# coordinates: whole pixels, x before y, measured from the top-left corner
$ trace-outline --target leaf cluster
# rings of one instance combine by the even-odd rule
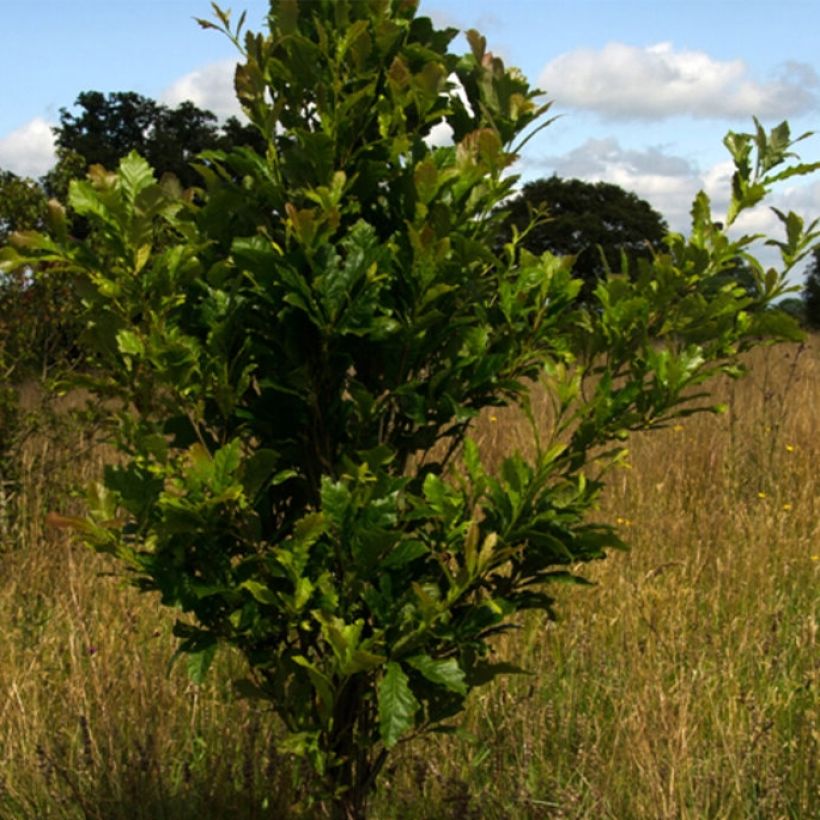
[[[475,31],[467,33],[471,52],[459,57],[448,50],[456,31],[438,30],[407,0],[352,2],[273,0],[266,34],[245,34],[218,8],[217,23],[244,51],[235,79],[239,100],[264,139],[263,153],[247,148],[206,152],[197,163],[203,195],[192,197],[133,152],[111,173],[98,168],[70,186],[69,205],[92,226],[87,241],[72,240],[58,211],[50,234],[20,233],[0,257],[4,269],[45,262],[78,277],[87,311],[84,341],[94,366],[89,386],[121,403],[111,434],[124,456],[90,492],[87,518],[54,520],[77,528],[92,546],[120,557],[136,584],[186,613],[175,628],[195,679],[204,675],[219,643],[237,647],[249,661],[241,692],[270,701],[288,729],[282,748],[309,758],[337,801],[359,812],[390,748],[425,731],[446,729],[472,689],[515,667],[494,658],[491,641],[525,609],[552,611],[549,582],[581,582],[576,567],[624,546],[612,527],[589,520],[608,468],[626,458],[623,442],[632,432],[713,407],[703,386],[717,371],[738,375],[737,355],[763,338],[792,338],[795,324],[766,307],[786,289],[782,273],[764,270],[747,250],[754,237],[730,240],[715,222],[705,194],[695,200],[691,237],[668,236],[664,248],[604,278],[582,306],[572,257],[527,252],[517,232],[499,249],[503,202],[513,190],[515,149],[548,110],[518,72],[506,69]],[[540,379],[554,401],[554,429],[534,428],[531,453],[512,453],[498,466],[487,464],[468,431],[482,410],[516,404],[527,413],[529,390]],[[757,188],[788,173],[774,170],[787,154],[782,128],[754,144],[763,177],[753,175],[742,134],[731,138],[738,169],[732,208],[736,214],[757,201]],[[787,270],[813,240],[799,217],[789,213],[781,252]],[[723,276],[741,255],[750,264],[754,282],[745,288]],[[452,129],[453,145],[436,148],[429,133],[442,122]]]
[[[597,282],[605,278],[607,271],[620,269],[622,254],[634,265],[639,258],[651,258],[653,250],[660,250],[668,228],[663,218],[646,201],[616,185],[603,182],[592,183],[577,179],[564,179],[554,176],[527,183],[517,195],[503,206],[506,214],[505,239],[515,230],[522,235],[522,245],[537,256],[547,250],[555,254],[574,256],[573,274],[585,282],[581,297],[588,299]]]

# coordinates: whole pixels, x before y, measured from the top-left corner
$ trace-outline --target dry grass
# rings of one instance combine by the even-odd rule
[[[603,520],[619,521],[634,549],[588,568],[596,587],[555,589],[561,623],[531,617],[499,650],[538,674],[509,678],[471,700],[463,733],[404,748],[388,771],[371,813],[377,818],[818,818],[817,617],[820,540],[818,480],[820,453],[820,338],[816,337],[798,354],[797,347],[762,350],[753,357],[751,378],[719,388],[733,404],[729,415],[694,419],[679,428],[634,439],[630,469],[617,473],[599,513]],[[34,436],[21,462],[23,513],[0,559],[0,818],[281,818],[292,795],[289,764],[272,753],[273,720],[255,706],[231,700],[229,681],[239,661],[226,654],[205,686],[191,685],[181,664],[165,674],[173,646],[169,617],[154,600],[103,576],[107,562],[41,526],[45,512],[73,481],[95,474],[100,456],[92,446],[81,459],[82,433],[66,428],[56,437]],[[522,434],[507,418],[486,419],[480,435],[487,449],[499,451]]]

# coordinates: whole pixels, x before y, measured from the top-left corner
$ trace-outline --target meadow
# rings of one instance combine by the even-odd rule
[[[817,632],[820,558],[820,336],[805,343],[757,350],[750,358],[748,378],[716,385],[717,398],[731,405],[722,416],[701,416],[631,440],[629,466],[614,473],[596,516],[617,524],[633,548],[583,569],[594,586],[555,586],[557,622],[532,616],[497,644],[498,653],[533,672],[504,679],[474,696],[459,732],[403,745],[389,766],[369,813],[375,818],[819,818]],[[19,451],[16,488],[5,491],[0,556],[0,818],[249,819],[286,816],[295,802],[292,762],[275,752],[276,722],[259,704],[234,698],[230,681],[242,668],[238,658],[223,652],[203,685],[190,683],[182,661],[171,667],[173,613],[160,609],[157,599],[126,586],[106,558],[90,553],[66,532],[45,527],[46,512],[70,507],[73,489],[96,476],[107,456],[88,425],[33,392],[26,400],[38,423]],[[475,435],[487,452],[500,454],[524,439],[520,420],[511,411],[483,417]]]

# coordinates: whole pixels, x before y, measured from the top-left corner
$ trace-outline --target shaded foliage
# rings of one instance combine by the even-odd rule
[[[505,234],[509,238],[511,228],[526,232],[521,244],[533,253],[540,254],[547,251],[560,255],[576,256],[573,272],[584,281],[583,297],[589,298],[597,282],[604,278],[608,269],[618,273],[622,268],[621,254],[625,254],[631,269],[638,259],[648,259],[653,251],[661,248],[668,229],[664,219],[646,201],[614,184],[602,182],[592,183],[577,179],[553,177],[527,183],[516,197],[504,206],[508,213]],[[541,216],[536,224],[530,224],[536,214]]]
[[[60,207],[53,200],[67,202],[71,181],[83,179],[92,164],[115,169],[122,157],[135,150],[147,156],[159,174],[173,174],[185,188],[201,183],[201,176],[190,164],[199,152],[248,145],[264,151],[264,142],[255,128],[232,117],[219,126],[215,115],[186,101],[174,109],[132,92],[117,92],[106,95],[96,91],[86,91],[77,96],[75,113],[63,107],[60,112],[60,124],[55,130],[57,162],[40,180],[24,179],[8,171],[0,171],[0,243],[6,243],[14,232],[42,230],[48,226],[50,210]],[[17,380],[81,362],[78,345],[80,302],[81,296],[72,277],[63,276],[40,265],[35,277],[33,268],[5,274],[0,280],[0,349],[9,379]],[[89,237],[89,221],[69,206],[66,210],[66,232],[79,241]]]
[[[5,244],[13,231],[40,229],[44,227],[47,208],[47,198],[42,188],[36,181],[20,177],[9,171],[0,170],[0,244]]]
[[[79,303],[70,282],[60,275],[52,275],[47,264],[32,266],[0,274],[0,373],[7,384],[18,383],[31,375],[42,375],[57,363],[64,364],[76,356],[75,340],[78,332]],[[57,204],[49,201],[43,186],[37,181],[21,178],[8,171],[0,171],[0,244],[6,244],[13,235],[46,228]]]
[[[804,304],[805,322],[811,328],[820,329],[820,245],[813,250],[810,263],[806,273],[802,295]]]

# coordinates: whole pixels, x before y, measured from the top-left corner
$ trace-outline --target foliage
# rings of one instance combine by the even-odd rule
[[[38,276],[31,266],[0,274],[0,377],[10,403],[9,383],[18,383],[32,374],[41,372],[71,352],[79,304],[64,278],[51,276],[47,267],[39,266]],[[54,210],[60,208],[56,202],[50,202],[42,186],[34,180],[22,178],[3,170],[0,174],[0,244],[5,244],[15,232],[45,229],[53,218]]]
[[[806,272],[802,295],[803,299],[805,321],[808,326],[816,329],[820,328],[820,245],[813,250],[810,264]]]
[[[804,255],[813,236],[796,214],[782,215],[789,234],[780,245],[785,271],[766,270],[748,253],[755,236],[732,240],[717,226],[705,193],[695,198],[691,237],[670,235],[664,249],[597,283],[592,306],[579,305],[571,257],[529,253],[516,233],[502,249],[492,249],[515,178],[507,174],[521,139],[546,111],[522,76],[488,52],[480,34],[468,31],[470,54],[448,54],[455,30],[437,30],[409,1],[361,3],[272,1],[266,34],[242,34],[217,7],[218,24],[244,51],[236,76],[237,95],[267,145],[263,155],[247,148],[206,153],[197,167],[204,180],[202,200],[193,200],[133,152],[111,174],[98,167],[70,186],[70,206],[93,226],[89,241],[73,242],[58,211],[51,234],[19,233],[1,257],[6,268],[46,263],[79,279],[87,308],[86,343],[97,371],[89,386],[122,403],[112,435],[124,457],[89,494],[88,518],[51,517],[122,560],[138,585],[188,614],[175,627],[193,679],[202,680],[220,643],[240,649],[250,670],[239,691],[268,701],[284,722],[282,750],[309,758],[339,816],[360,816],[390,749],[425,732],[446,730],[474,688],[517,668],[493,657],[492,641],[524,609],[551,611],[550,582],[582,583],[573,568],[624,545],[611,527],[589,521],[609,465],[623,461],[625,437],[711,407],[702,385],[715,373],[738,374],[737,355],[765,338],[794,338],[794,322],[765,307],[785,291],[784,274]],[[493,466],[485,462],[468,429],[483,408],[528,404],[530,383],[542,378],[554,401],[554,429],[533,428],[532,447]],[[769,133],[728,135],[736,167],[728,225],[778,180],[819,166],[782,166],[792,143],[785,123]],[[755,275],[753,293],[721,278],[741,256]],[[429,131],[444,119],[453,131],[453,146],[431,147]]]
[[[35,181],[19,177],[12,172],[0,170],[0,244],[5,244],[12,233],[19,230],[43,229],[47,206],[47,201],[43,191]]]
[[[576,256],[572,273],[584,281],[584,297],[590,297],[596,284],[605,277],[607,270],[620,270],[621,254],[625,253],[633,265],[639,258],[651,259],[653,251],[660,249],[668,230],[665,220],[646,201],[616,185],[603,182],[590,183],[577,179],[563,179],[555,176],[527,183],[522,190],[505,208],[509,213],[505,232],[508,237],[513,228],[524,234],[521,245],[538,256],[547,250],[555,254]],[[533,225],[534,216],[539,218]]]
[[[6,243],[13,232],[46,228],[50,209],[58,207],[48,199],[66,201],[71,181],[84,178],[89,165],[98,164],[112,168],[131,150],[141,151],[151,161],[158,174],[171,173],[189,187],[200,180],[189,164],[199,151],[249,144],[264,149],[257,130],[232,118],[217,129],[215,115],[186,102],[172,109],[132,92],[117,92],[106,96],[96,91],[81,92],[77,99],[78,114],[61,108],[61,123],[55,130],[58,162],[38,181],[20,178],[9,172],[0,172],[0,243]],[[80,297],[71,278],[59,276],[45,268],[35,277],[30,270],[5,276],[0,283],[0,352],[8,367],[7,377],[13,381],[57,371],[69,364],[76,365],[80,354],[77,343]],[[68,209],[67,232],[76,238],[85,238],[90,230],[87,220]]]
[[[791,296],[784,299],[777,303],[777,309],[793,317],[802,326],[806,326],[806,320],[805,303],[803,299],[797,296]]]
[[[48,196],[62,202],[67,200],[70,184],[72,180],[84,178],[90,163],[86,158],[75,150],[57,146],[56,151],[57,162],[40,180],[40,184]],[[76,224],[73,228],[76,232]]]
[[[217,118],[211,111],[202,110],[187,100],[173,109],[133,92],[116,92],[105,95],[97,91],[85,91],[78,95],[74,106],[80,109],[76,114],[65,108],[60,109],[60,125],[54,129],[58,150],[83,157],[86,165],[100,164],[107,168],[115,168],[120,159],[132,151],[140,153],[159,174],[173,173],[185,188],[197,184],[199,179],[190,164],[197,154],[208,149],[230,148],[234,145],[248,145],[265,150],[256,130],[232,117],[219,129],[216,124]]]

